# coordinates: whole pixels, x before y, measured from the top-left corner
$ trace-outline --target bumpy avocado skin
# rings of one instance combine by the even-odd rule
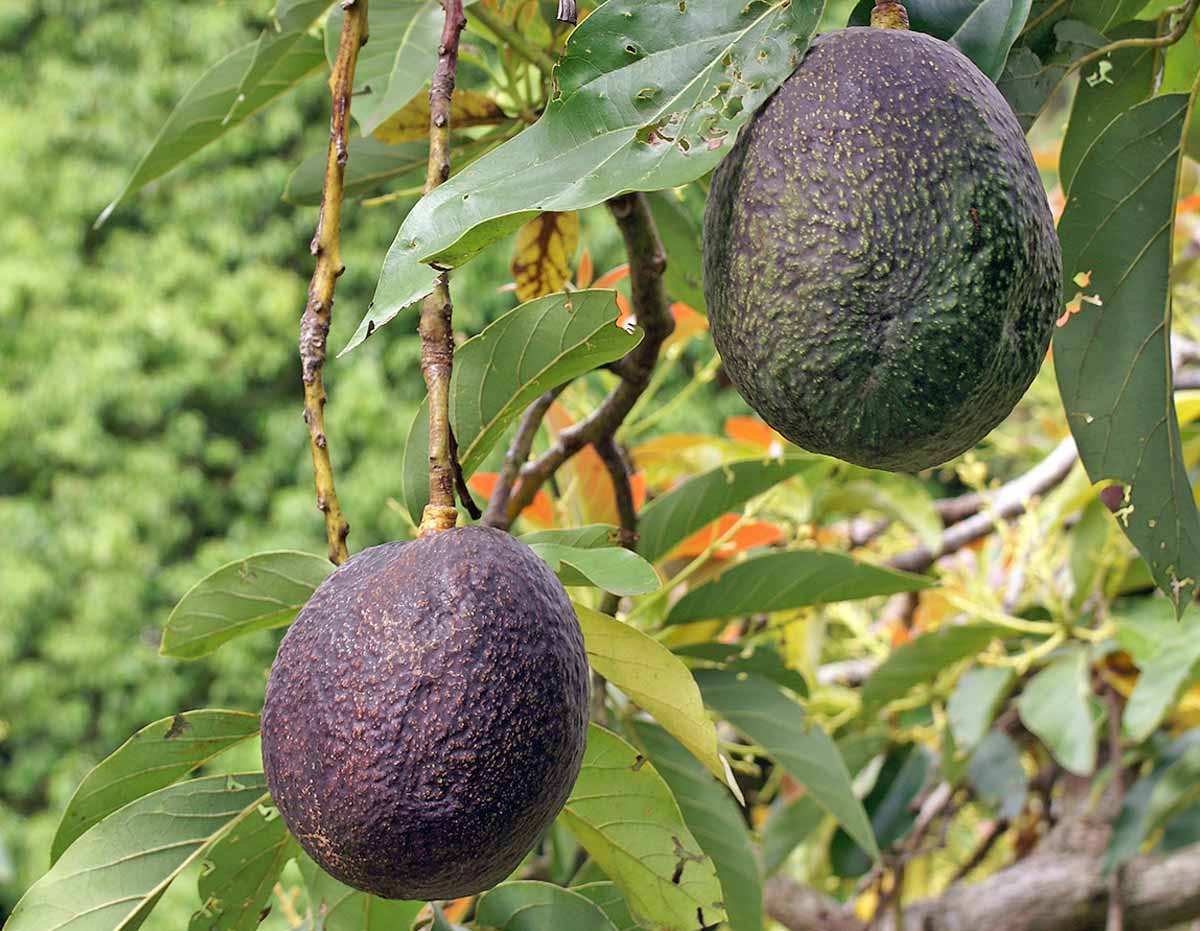
[[[309,855],[336,879],[380,897],[417,900],[448,899],[476,893],[506,878],[565,803],[582,763],[588,716],[588,666],[577,618],[559,580],[527,546],[494,529],[468,526],[417,540],[373,547],[353,557],[319,587],[284,638],[271,672],[262,720],[263,759],[268,786],[284,821]]]
[[[729,376],[748,403],[770,424],[801,447],[869,467],[901,471],[926,469],[969,449],[1009,414],[1039,372],[1061,301],[1061,253],[1044,190],[1019,124],[997,89],[966,57],[944,42],[919,33],[854,27],[817,38],[801,65],[754,118],[714,176],[704,222],[705,290],[714,340]]]

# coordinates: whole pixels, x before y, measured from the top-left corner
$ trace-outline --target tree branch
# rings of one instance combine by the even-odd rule
[[[612,367],[622,380],[591,415],[561,433],[554,445],[535,461],[524,464],[520,470],[520,482],[508,502],[507,523],[511,523],[530,502],[544,483],[569,459],[585,447],[615,433],[647,386],[662,345],[674,328],[663,285],[666,257],[646,199],[640,192],[615,197],[608,203],[624,239],[630,263],[633,307],[644,335],[639,345]]]
[[[1188,29],[1200,6],[1200,0],[1188,0],[1181,13],[1180,18],[1166,35],[1153,38],[1130,38],[1113,42],[1076,60],[1071,65],[1069,71],[1081,70],[1091,63],[1118,51],[1134,48],[1162,48],[1177,44],[1187,33]]]
[[[429,500],[422,517],[419,536],[453,528],[457,520],[455,501],[456,489],[462,485],[449,418],[449,401],[453,359],[452,305],[448,272],[442,271],[438,276],[434,290],[422,303],[419,327],[421,342],[421,368],[428,392],[429,424]],[[462,0],[443,0],[445,18],[429,97],[430,105],[429,156],[424,191],[427,195],[450,176],[450,124],[451,102],[455,84],[460,36],[466,24]]]
[[[486,5],[480,4],[472,12],[472,18],[487,27],[495,36],[503,41],[517,54],[535,66],[548,77],[552,71],[555,63],[548,53],[529,42],[520,32],[503,19],[501,15],[490,10]]]
[[[324,513],[329,559],[337,566],[349,556],[346,539],[350,530],[336,494],[332,462],[325,430],[324,411],[327,397],[323,381],[323,370],[337,278],[345,271],[340,254],[340,224],[345,166],[348,158],[347,141],[354,76],[360,48],[367,42],[368,0],[343,0],[345,13],[337,55],[329,81],[332,109],[329,140],[321,206],[310,250],[316,261],[300,326],[299,346],[304,390],[304,418],[308,427],[318,508]]]
[[[547,392],[531,403],[522,416],[506,454],[496,487],[492,494],[483,520],[487,525],[506,530],[511,523],[508,517],[508,505],[514,485],[519,477],[521,467],[528,459],[537,433],[548,410],[565,388],[565,383]]]

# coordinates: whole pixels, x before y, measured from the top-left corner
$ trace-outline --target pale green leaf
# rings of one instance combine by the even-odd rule
[[[1076,649],[1057,659],[1037,674],[1028,684],[1016,702],[1024,725],[1045,744],[1059,764],[1072,773],[1083,776],[1091,774],[1096,765],[1097,747],[1096,720],[1093,712],[1087,653],[1081,649]]]
[[[1185,689],[1195,682],[1200,671],[1200,613],[1192,607],[1170,632],[1157,641],[1152,655],[1140,663],[1140,675],[1124,710],[1123,725],[1125,733],[1132,739],[1139,742],[1149,738],[1174,707]]]
[[[970,669],[960,677],[950,698],[947,707],[948,722],[958,748],[970,751],[982,740],[1014,684],[1015,674],[1010,668],[978,666]]]
[[[319,931],[408,931],[424,906],[422,902],[381,899],[344,885],[324,872],[307,855],[299,854],[298,863],[308,893],[310,920]]]
[[[617,931],[602,909],[577,891],[538,881],[517,881],[504,883],[487,892],[480,898],[475,917],[476,923],[483,927],[502,931]]]
[[[579,548],[550,543],[533,543],[530,548],[558,574],[565,586],[593,586],[621,596],[644,594],[661,588],[661,582],[654,568],[637,554],[621,547]]]
[[[637,931],[638,925],[629,910],[628,905],[618,887],[610,881],[595,881],[571,886],[573,891],[585,897],[597,905],[604,913],[617,931]]]

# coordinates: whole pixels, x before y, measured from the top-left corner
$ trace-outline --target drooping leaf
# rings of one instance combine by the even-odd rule
[[[805,698],[808,694],[808,684],[802,673],[789,667],[778,651],[770,643],[760,643],[747,646],[737,643],[708,642],[676,648],[675,652],[681,657],[715,665],[734,672],[753,673],[791,690]]]
[[[379,141],[391,145],[424,141],[428,139],[431,115],[428,94],[419,92],[406,105],[383,121],[370,135]],[[505,121],[508,117],[493,99],[482,93],[466,88],[456,88],[452,97],[450,113],[450,128],[455,131],[485,125],[493,125]]]
[[[734,510],[783,481],[806,470],[821,467],[809,456],[789,456],[784,458],[754,459],[731,462],[688,480],[650,502],[639,515],[637,551],[646,559],[655,562],[668,554],[675,545],[729,511]]]
[[[699,670],[694,674],[706,703],[736,728],[767,751],[793,778],[806,787],[810,796],[840,823],[855,841],[874,858],[879,852],[867,813],[854,793],[851,777],[835,744],[819,726],[809,720],[801,706],[772,684],[756,676],[713,670]]]
[[[385,900],[346,886],[324,872],[308,857],[301,853],[297,859],[308,895],[311,927],[316,931],[407,931],[414,923],[425,903],[415,901]]]
[[[1193,608],[1157,642],[1149,658],[1139,662],[1140,674],[1123,713],[1123,729],[1131,739],[1139,742],[1148,738],[1158,727],[1174,707],[1184,690],[1195,681],[1200,669],[1200,613]]]
[[[513,309],[455,351],[449,408],[464,476],[470,476],[503,433],[529,403],[545,391],[625,355],[640,342],[641,330],[630,333],[615,325],[618,314],[613,291],[592,290],[549,295]],[[403,498],[416,524],[428,497],[428,407],[423,403],[410,429],[402,466]]]
[[[500,931],[601,931],[617,931],[603,910],[585,896],[574,890],[539,881],[517,881],[503,883],[487,892],[480,898],[475,917],[477,924]]]
[[[1117,819],[1106,855],[1105,870],[1110,870],[1136,855],[1149,835],[1173,815],[1200,799],[1200,745],[1196,744],[1194,731],[1170,749],[1161,763],[1151,772],[1141,777],[1127,793]]]
[[[827,813],[810,797],[805,795],[773,809],[762,829],[762,854],[764,875],[769,876],[784,865],[791,853],[820,827]]]
[[[262,773],[204,777],[172,785],[131,802],[88,830],[63,853],[54,866],[25,893],[5,925],[6,931],[123,931],[137,928],[163,892],[182,870],[205,854],[212,844],[255,812],[267,799]]]
[[[904,0],[912,29],[933,35],[953,45],[974,62],[978,68],[994,81],[999,79],[1011,48],[1025,24],[1031,8],[1031,0]],[[876,0],[860,0],[850,20],[851,25],[869,25],[871,10]]]
[[[320,584],[335,568],[324,558],[296,551],[275,551],[256,554],[225,565],[195,584],[173,609],[165,625],[161,647],[162,655],[192,660],[208,654],[227,642],[246,633],[288,625]]]
[[[604,880],[572,885],[572,890],[588,899],[598,906],[604,913],[617,931],[637,931],[638,927],[620,890],[614,883]]]
[[[201,906],[191,919],[188,931],[240,931],[257,928],[270,899],[273,886],[286,863],[295,854],[295,847],[276,808],[267,799],[236,824],[207,850],[198,885]]]
[[[792,609],[805,606],[927,589],[934,583],[925,578],[860,562],[840,552],[813,550],[793,550],[760,555],[734,565],[715,580],[690,591],[672,607],[666,623],[670,624]]]
[[[984,737],[1012,687],[1015,677],[1011,669],[998,667],[976,666],[964,673],[959,679],[947,705],[948,723],[958,747],[967,751],[973,750]]]
[[[158,178],[290,89],[322,65],[323,58],[319,41],[307,35],[302,35],[287,45],[286,50],[253,87],[242,88],[242,82],[258,52],[258,42],[243,46],[213,65],[188,91],[177,105],[122,190],[100,215],[96,224],[101,225],[121,203],[148,183]]]
[[[577,548],[550,543],[533,543],[530,548],[555,571],[565,586],[594,586],[615,594],[624,596],[648,593],[661,587],[660,579],[652,566],[638,555],[621,547]]]
[[[68,802],[51,847],[51,864],[55,862],[74,841],[100,820],[132,801],[171,784],[226,750],[256,735],[259,729],[258,715],[232,711],[200,710],[174,715],[145,726],[87,774]]]
[[[597,673],[619,688],[689,750],[714,777],[726,781],[726,769],[718,751],[715,727],[705,711],[700,692],[688,668],[662,644],[628,624],[579,604],[575,604],[590,663]]]
[[[976,654],[1004,632],[993,625],[978,624],[974,625],[949,625],[923,635],[893,651],[887,658],[868,678],[862,690],[862,706],[864,714],[870,714],[887,703],[902,697],[916,685],[932,682],[938,674],[953,664]]]
[[[999,817],[1013,819],[1022,811],[1027,793],[1027,776],[1021,764],[1019,748],[1009,736],[1001,731],[996,730],[988,733],[979,743],[969,761],[968,776],[978,798],[994,810]]]
[[[1069,192],[1079,162],[1104,129],[1118,116],[1149,97],[1153,91],[1158,69],[1158,52],[1153,48],[1133,48],[1117,51],[1090,65],[1081,76],[1074,100],[1066,133],[1063,139],[1059,165],[1059,176],[1064,191]],[[1109,37],[1115,40],[1130,38],[1150,38],[1156,34],[1157,25],[1149,23],[1133,23],[1115,32]]]
[[[562,290],[571,277],[571,263],[579,244],[579,216],[577,211],[563,212],[544,212],[528,222],[518,230],[510,267],[515,281],[517,297],[523,302]]]
[[[1119,515],[1121,527],[1149,564],[1157,585],[1174,601],[1177,615],[1194,599],[1200,574],[1200,521],[1183,458],[1173,396],[1169,346],[1171,316],[1168,281],[1181,140],[1189,98],[1167,94],[1126,111],[1105,130],[1080,161],[1060,226],[1067,297],[1078,291],[1089,297],[1054,335],[1055,369],[1068,421],[1091,481],[1114,479],[1126,484],[1127,500]]]
[[[763,924],[762,879],[746,822],[734,801],[712,778],[683,745],[664,730],[643,720],[633,723],[637,736],[656,768],[673,792],[685,820],[705,853],[713,859],[720,882],[731,931],[761,931]]]
[[[1030,680],[1016,703],[1024,725],[1043,742],[1060,765],[1076,775],[1089,775],[1095,769],[1097,750],[1096,719],[1090,687],[1087,653],[1076,648],[1050,664]]]
[[[572,33],[565,58],[555,72],[558,91],[537,123],[425,197],[405,220],[386,258],[373,304],[344,353],[433,289],[433,274],[425,263],[456,267],[539,212],[583,209],[626,191],[660,189],[685,184],[711,170],[729,149],[739,129],[794,68],[805,51],[825,4],[769,0],[747,4],[710,0],[610,0],[599,7]]]

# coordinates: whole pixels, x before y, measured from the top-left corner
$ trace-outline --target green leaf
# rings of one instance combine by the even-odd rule
[[[24,894],[5,926],[5,931],[124,931],[138,927],[166,888],[182,870],[205,854],[212,844],[251,815],[267,800],[262,773],[213,776],[175,784],[133,801],[95,825],[69,847],[50,870]]]
[[[163,655],[186,659],[193,659],[209,654],[228,641],[251,632],[289,625],[316,587],[335,569],[326,558],[295,551],[273,551],[246,557],[221,567],[194,585],[174,608],[167,620],[160,649]]]
[[[575,604],[590,663],[594,670],[621,690],[685,746],[716,778],[729,782],[736,792],[736,784],[727,774],[726,765],[719,754],[715,727],[705,710],[700,692],[689,670],[667,647],[633,627],[603,613]]]
[[[788,610],[801,607],[926,589],[934,585],[929,579],[860,562],[840,552],[813,550],[793,550],[770,553],[751,558],[732,566],[714,581],[691,590],[671,608],[666,623],[674,625],[692,621]]]
[[[261,803],[210,847],[198,883],[201,908],[192,916],[188,931],[239,931],[258,928],[271,896],[273,886],[287,861],[293,857],[296,849],[278,812],[268,799]]]
[[[425,903],[420,902],[381,899],[342,884],[319,868],[308,856],[301,853],[297,859],[308,894],[310,917],[313,928],[322,931],[407,931],[413,924]]]
[[[428,144],[415,142],[391,145],[372,138],[349,140],[344,183],[344,195],[347,200],[378,193],[385,181],[395,181],[394,187],[400,189],[422,185],[428,162]],[[316,206],[320,204],[328,153],[323,149],[306,157],[288,178],[283,195],[285,202],[301,206]]]
[[[762,830],[762,853],[764,874],[769,876],[782,867],[794,849],[817,830],[826,816],[825,811],[808,796],[804,796],[773,808]]]
[[[306,35],[301,35],[288,43],[271,68],[251,87],[242,87],[242,81],[259,55],[259,42],[241,47],[212,66],[180,100],[121,192],[104,210],[96,221],[97,226],[103,224],[115,209],[134,193],[210,143],[300,82],[323,64],[320,41]]]
[[[618,887],[610,881],[596,881],[572,886],[572,890],[588,899],[600,907],[617,931],[637,931],[638,925],[630,913],[628,905]]]
[[[996,638],[1003,635],[1003,630],[992,624],[946,626],[917,638],[892,652],[882,664],[870,675],[862,689],[862,712],[868,714],[888,703],[906,695],[911,688],[923,683],[931,683],[938,674],[953,664],[977,654]]]
[[[1011,690],[1016,677],[1011,669],[996,667],[976,666],[964,673],[959,679],[947,705],[948,722],[958,748],[968,751],[974,749],[983,738]]]
[[[1020,33],[1030,12],[1031,0],[904,0],[912,29],[935,36],[953,45],[974,62],[978,68],[995,82],[1000,78],[1010,49]],[[850,20],[851,25],[869,25],[874,0],[860,0]]]
[[[532,401],[546,391],[627,354],[641,340],[641,330],[630,333],[614,324],[619,314],[614,291],[588,290],[553,294],[530,301],[505,314],[455,351],[449,410],[464,476],[471,476],[508,427]],[[410,429],[402,465],[402,496],[415,523],[419,523],[421,512],[428,499],[428,407],[423,401]]]
[[[636,554],[621,547],[579,548],[550,543],[533,543],[530,548],[558,574],[565,586],[593,586],[621,596],[643,594],[660,589],[661,582],[653,566]]]
[[[808,720],[802,708],[774,685],[755,676],[700,669],[695,675],[706,703],[746,736],[765,749],[793,778],[806,787],[811,797],[835,818],[872,857],[878,857],[879,851],[867,814],[854,792],[850,775],[836,745],[818,725]]]
[[[623,892],[631,911],[641,924],[665,931],[693,931],[699,925],[710,925],[724,919],[720,887],[711,858],[706,857],[684,822],[678,806],[666,783],[646,759],[621,738],[593,724],[590,728],[582,771],[560,817],[595,861]]]
[[[663,729],[644,721],[635,721],[633,725],[639,741],[674,794],[685,820],[704,852],[713,859],[720,882],[731,931],[761,931],[763,926],[762,879],[746,822],[736,804],[682,745]]]
[[[538,122],[425,197],[405,219],[385,260],[373,303],[344,353],[432,290],[434,275],[426,263],[457,267],[541,211],[570,211],[595,205],[623,192],[655,190],[682,185],[707,173],[729,151],[739,129],[798,64],[821,17],[824,3],[768,0],[745,4],[714,0],[610,0],[596,9],[571,35],[565,57],[555,72],[557,92]]]
[[[1063,189],[1069,194],[1072,182],[1080,161],[1105,128],[1122,113],[1148,98],[1153,92],[1158,69],[1158,51],[1153,48],[1134,48],[1116,51],[1089,66],[1080,78],[1060,155],[1059,174]],[[1134,23],[1113,33],[1110,38],[1117,40],[1128,38],[1150,38],[1156,35],[1157,23]]]
[[[1181,139],[1189,101],[1183,94],[1155,98],[1126,112],[1107,127],[1080,162],[1060,225],[1067,297],[1079,291],[1103,303],[1086,303],[1054,335],[1055,369],[1068,421],[1091,481],[1114,479],[1127,484],[1128,500],[1120,515],[1120,525],[1150,566],[1157,585],[1174,601],[1177,615],[1194,599],[1200,574],[1200,521],[1183,458],[1172,388],[1169,347],[1171,320],[1168,280]],[[1077,275],[1091,275],[1087,286],[1074,283]]]
[[[1028,789],[1026,774],[1020,760],[1020,750],[1012,739],[1000,731],[990,731],[980,742],[971,757],[968,767],[968,776],[978,798],[996,812],[999,817],[1010,819],[1017,817],[1023,808]]]
[[[710,471],[690,479],[647,504],[639,516],[637,550],[646,559],[656,562],[668,554],[674,546],[728,512],[739,508],[748,501],[800,472],[821,465],[808,456],[791,456],[784,458],[751,459],[726,463]]]
[[[504,883],[487,892],[480,898],[475,917],[477,925],[502,931],[582,931],[617,931],[603,910],[578,891],[539,881],[518,881]]]
[[[701,231],[704,197],[695,184],[685,188],[671,189],[649,193],[647,199],[667,257],[667,265],[663,276],[664,286],[669,297],[673,300],[683,302],[700,313],[706,313],[702,279]]]
[[[1017,701],[1021,722],[1045,744],[1059,764],[1072,773],[1083,776],[1091,774],[1096,764],[1097,746],[1096,723],[1092,705],[1087,652],[1076,648],[1050,664],[1030,681]]]
[[[785,687],[805,698],[808,694],[808,684],[802,673],[787,666],[783,658],[775,647],[768,643],[760,643],[744,646],[739,643],[708,642],[675,648],[676,654],[685,658],[712,664],[729,671],[753,673]]]
[[[258,715],[232,711],[200,710],[174,715],[145,726],[87,774],[68,802],[51,847],[51,863],[56,862],[70,845],[95,824],[132,801],[171,784],[233,746],[257,735],[259,728]]]
[[[1149,835],[1172,816],[1200,799],[1200,747],[1192,740],[1183,740],[1168,753],[1162,765],[1138,780],[1127,794],[1115,824],[1109,847],[1106,853],[1105,868],[1106,873],[1136,855]]]
[[[587,549],[619,545],[621,532],[617,527],[605,524],[593,524],[574,528],[557,529],[532,532],[518,536],[519,540],[529,546],[536,544],[552,544],[566,547]]]
[[[860,516],[866,510],[877,511],[895,521],[907,526],[916,533],[922,544],[934,551],[940,546],[943,524],[932,497],[922,482],[914,476],[874,472],[863,469],[855,469],[852,474],[862,474],[863,478],[839,482],[823,488],[818,502],[823,514],[839,513],[852,517]]]
[[[1175,705],[1186,688],[1195,682],[1200,670],[1200,613],[1193,608],[1186,613],[1179,624],[1157,643],[1157,647],[1149,658],[1139,662],[1140,675],[1123,713],[1123,729],[1130,738],[1139,742],[1148,738],[1159,726]]]
[[[1028,132],[1041,114],[1068,73],[1073,62],[1107,44],[1105,36],[1086,24],[1073,20],[1063,20],[1053,25],[1053,34],[1048,48],[1039,52],[1027,46],[1017,46],[1011,51],[1007,65],[998,83],[998,87],[1014,111],[1023,129]]]

